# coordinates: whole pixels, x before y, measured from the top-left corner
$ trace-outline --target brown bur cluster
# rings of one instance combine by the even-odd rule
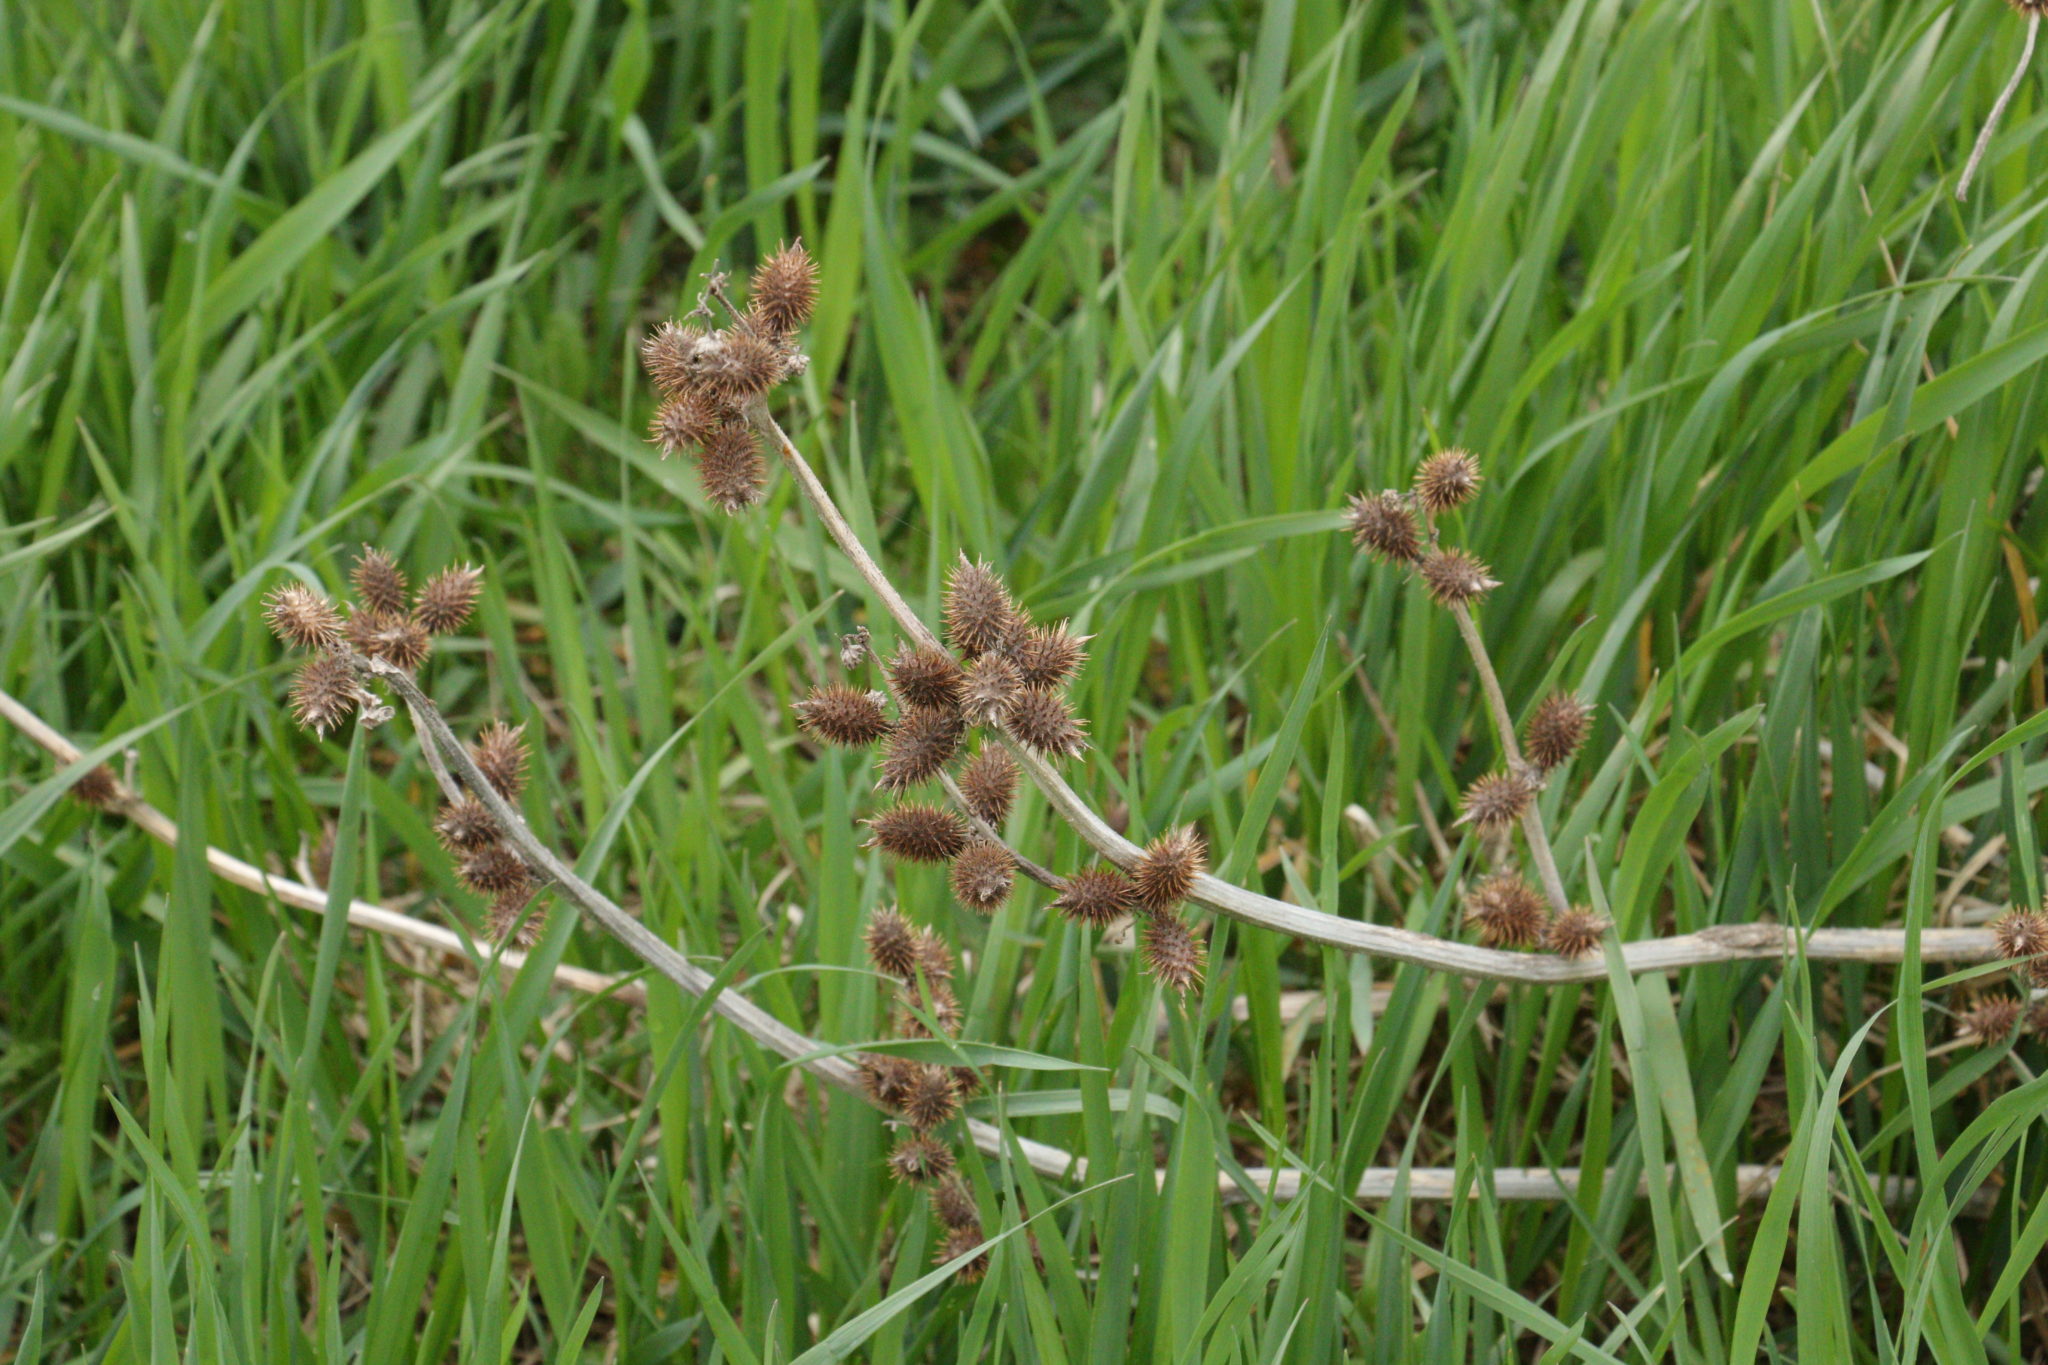
[[[1085,724],[1076,718],[1065,692],[1086,658],[1085,641],[1063,623],[1036,624],[991,567],[962,556],[949,573],[943,612],[947,646],[904,641],[882,666],[886,691],[839,680],[814,687],[794,708],[800,729],[822,743],[844,747],[880,746],[876,789],[900,799],[869,817],[870,845],[903,862],[949,865],[950,886],[960,905],[982,916],[993,915],[1009,900],[1019,872],[1018,860],[999,837],[1017,791],[1018,767],[1004,739],[1051,761],[1076,756],[1087,748]],[[1154,976],[1178,992],[1199,983],[1204,963],[1202,943],[1178,912],[1205,866],[1202,840],[1192,829],[1180,829],[1157,839],[1130,874],[1112,867],[1082,869],[1058,881],[1052,907],[1073,921],[1100,929],[1137,916],[1141,955]],[[964,808],[918,794],[950,773]],[[862,632],[859,649],[841,649],[841,664],[851,669],[866,662],[868,637]]]
[[[2048,988],[2048,914],[2042,909],[2014,907],[1990,926],[1999,958],[2018,959],[2011,972],[2019,991],[2017,996],[1993,987],[1971,997],[1970,1005],[1956,1014],[1956,1033],[1963,1041],[1992,1045],[2019,1031],[2048,1034],[2048,996],[2029,1008],[2028,999],[2031,987]]]
[[[323,736],[354,714],[371,724],[390,712],[371,687],[373,659],[413,674],[428,659],[434,639],[466,624],[481,594],[481,570],[465,564],[436,573],[414,594],[394,559],[382,549],[365,546],[350,570],[355,600],[342,605],[299,581],[278,586],[264,599],[264,617],[272,632],[289,647],[312,655],[300,668],[290,689],[291,709],[298,724]],[[433,828],[467,887],[491,899],[485,927],[492,940],[530,948],[546,923],[542,915],[525,913],[541,883],[535,872],[504,839],[496,821],[475,794],[462,794],[442,805]],[[499,722],[489,727],[470,745],[470,756],[506,801],[516,801],[526,782],[527,751],[519,730]]]
[[[724,511],[736,514],[760,502],[765,494],[767,466],[749,409],[777,385],[805,370],[808,360],[797,345],[797,333],[810,316],[817,299],[817,270],[801,244],[794,244],[763,260],[753,274],[746,311],[739,311],[726,296],[724,276],[714,274],[696,310],[685,321],[664,323],[642,342],[642,364],[664,400],[651,422],[649,439],[666,454],[689,453],[694,457],[705,496]],[[717,329],[715,307],[724,308],[730,324]]]
[[[1356,547],[1376,561],[1413,575],[1434,602],[1469,623],[1468,612],[1500,584],[1484,561],[1464,549],[1443,545],[1438,520],[1476,499],[1484,481],[1477,458],[1467,451],[1452,447],[1432,455],[1420,464],[1410,488],[1353,495],[1346,510],[1346,525]],[[1509,757],[1502,770],[1477,777],[1461,795],[1459,824],[1469,824],[1495,844],[1509,845],[1514,827],[1528,820],[1550,774],[1571,759],[1590,733],[1590,713],[1579,699],[1561,691],[1544,698],[1530,714],[1517,747],[1511,734],[1501,736]],[[1537,947],[1567,958],[1595,953],[1610,926],[1606,918],[1585,907],[1552,905],[1514,869],[1492,873],[1474,885],[1465,898],[1466,922],[1489,947]]]
[[[891,1175],[903,1184],[925,1190],[943,1231],[934,1259],[941,1264],[979,1244],[984,1238],[977,1200],[958,1169],[956,1154],[941,1133],[959,1113],[962,1099],[980,1090],[981,1078],[976,1069],[918,1061],[888,1053],[868,1053],[860,1061],[862,1080],[871,1099],[896,1116],[907,1130],[885,1160]],[[894,908],[882,908],[871,916],[864,935],[868,958],[894,989],[896,1035],[908,1038],[954,1037],[962,1012],[952,986],[956,963],[946,943],[931,929],[913,925]],[[977,1281],[987,1270],[986,1254],[964,1264],[956,1274]]]

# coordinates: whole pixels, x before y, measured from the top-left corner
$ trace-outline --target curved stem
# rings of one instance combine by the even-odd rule
[[[2021,56],[1981,130],[1955,190],[1955,198],[1960,202],[1966,200],[1968,190],[1985,155],[1994,132],[2030,64],[2036,43],[2041,14],[2037,9],[2028,15],[2025,39]]]

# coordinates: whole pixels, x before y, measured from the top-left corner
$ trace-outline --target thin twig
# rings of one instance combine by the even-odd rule
[[[2028,14],[2026,31],[2022,54],[2011,76],[1996,101],[1981,131],[1956,187],[1955,198],[1960,202],[1966,200],[1969,187],[1987,150],[1995,129],[2028,69],[2035,47],[2041,12],[2033,11]]]
[[[1488,652],[1465,602],[1452,602],[1450,608],[1480,681],[1509,771],[1519,777],[1531,776],[1521,752],[1513,721]],[[1538,801],[1530,800],[1521,818],[1525,839],[1555,913],[1565,913],[1571,906],[1554,858]]]

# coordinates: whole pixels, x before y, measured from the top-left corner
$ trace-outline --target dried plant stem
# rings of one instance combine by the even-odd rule
[[[1508,767],[1519,774],[1530,772],[1521,752],[1513,720],[1485,645],[1466,604],[1458,601],[1449,606],[1476,672]],[[1530,801],[1520,820],[1530,855],[1554,912],[1563,913],[1571,908],[1554,856],[1538,801]]]
[[[1384,1201],[1401,1189],[1410,1200],[1445,1201],[1474,1193],[1460,1184],[1465,1174],[1451,1168],[1367,1168],[1352,1195],[1360,1201]],[[205,852],[210,872],[224,881],[309,912],[325,913],[327,891],[289,878],[272,875],[209,844]],[[464,953],[469,945],[449,930],[366,901],[351,900],[347,914],[352,926],[450,953]],[[1021,1150],[1033,1170],[1049,1177],[1086,1183],[1087,1159],[1046,1144],[1012,1136],[1010,1147],[997,1127],[970,1119],[967,1129],[979,1149],[992,1155]],[[1554,1202],[1573,1197],[1584,1177],[1577,1168],[1500,1168],[1487,1173],[1496,1199]],[[796,1059],[819,1050],[825,1045],[789,1030],[741,998],[722,993],[712,1008],[773,1051]],[[63,765],[78,761],[80,748],[12,696],[0,691],[0,715]],[[641,982],[567,965],[555,967],[555,984],[585,994],[604,995],[630,1005],[645,1006],[647,992]],[[108,808],[168,847],[179,846],[178,826],[156,808],[125,788]],[[1250,1186],[1280,1201],[1299,1197],[1306,1182],[1299,1170],[1253,1167],[1245,1170]],[[1767,1195],[1779,1171],[1776,1166],[1742,1165],[1736,1173],[1739,1196],[1749,1200]],[[426,744],[437,731],[453,742],[453,734],[430,705],[410,708],[417,723],[433,716],[419,731]],[[701,995],[712,979],[684,959],[682,979],[664,970],[686,993]],[[1944,960],[1946,937],[1987,931],[1931,930],[1922,955]],[[1233,1202],[1250,1202],[1244,1187],[1225,1173],[1218,1178],[1220,1197]],[[804,1069],[844,1089],[841,1067],[826,1068],[815,1058]],[[494,958],[507,971],[523,966],[527,954],[508,947]],[[1321,994],[1304,992],[1297,1008],[1322,1004]],[[519,846],[525,851],[533,837],[521,821]],[[1908,1181],[1896,1196],[1909,1203],[1914,1193]],[[610,910],[629,920],[629,914],[593,892]],[[758,1015],[773,1029],[757,1031]],[[450,752],[468,755],[458,740]]]
[[[1366,953],[1476,979],[1557,984],[1603,980],[1607,970],[1599,958],[1575,960],[1480,947],[1403,929],[1371,924],[1294,906],[1203,873],[1189,899],[1219,913],[1259,927],[1352,952]],[[759,432],[777,449],[805,498],[826,529],[908,637],[938,647],[938,636],[918,617],[868,553],[813,470],[762,403],[747,412]],[[1627,943],[1621,950],[1629,970],[1639,973],[1728,961],[1776,959],[1802,950],[1800,931],[1770,924],[1716,926],[1693,934]],[[1128,870],[1142,851],[1116,832],[1041,757],[1006,739],[1018,762],[1055,809],[1100,855]],[[1902,960],[1906,938],[1904,930],[1819,929],[1804,936],[1803,951],[1808,958],[1876,962]],[[1927,960],[1994,961],[1996,952],[1989,930],[1929,929],[1920,933],[1921,955]],[[1529,840],[1557,900],[1563,892],[1545,836]],[[1494,680],[1491,701],[1510,745],[1513,731]]]
[[[1966,200],[1969,187],[1973,180],[1997,126],[2029,67],[2035,47],[2041,14],[2038,10],[2028,14],[2022,54],[2006,85],[2001,92],[1983,126],[1956,187],[1955,197],[1959,202]]]

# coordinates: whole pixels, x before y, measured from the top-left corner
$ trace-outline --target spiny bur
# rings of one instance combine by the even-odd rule
[[[1382,562],[1412,565],[1421,558],[1422,542],[1420,530],[1406,499],[1394,492],[1352,495],[1346,513],[1346,523],[1355,544]]]
[[[499,720],[485,729],[470,746],[471,757],[493,787],[508,801],[516,800],[525,787],[528,752],[522,736],[523,726],[515,727]]]
[[[774,336],[785,337],[795,332],[810,318],[818,297],[817,268],[799,242],[782,248],[759,263],[753,273],[749,293],[750,315],[762,330]]]
[[[959,1110],[959,1101],[953,1077],[948,1067],[933,1065],[918,1065],[907,1081],[900,1102],[900,1112],[916,1131],[927,1132],[951,1119]]]
[[[1479,883],[1466,898],[1466,922],[1478,930],[1482,944],[1491,947],[1513,947],[1533,945],[1544,931],[1547,909],[1542,897],[1521,877],[1511,874],[1496,874]]]
[[[985,1240],[982,1229],[978,1225],[950,1228],[943,1240],[934,1252],[934,1265],[944,1265],[970,1253]],[[976,1284],[985,1278],[990,1267],[990,1255],[985,1250],[958,1265],[954,1272],[956,1278],[963,1283]]]
[[[407,597],[407,580],[388,553],[365,544],[351,571],[351,580],[364,607],[375,611],[399,615],[405,613]]]
[[[1525,725],[1524,748],[1530,762],[1540,769],[1552,769],[1565,763],[1585,741],[1589,728],[1589,714],[1585,705],[1569,693],[1557,692],[1540,702]]]
[[[480,596],[482,570],[467,564],[445,569],[429,578],[418,596],[414,613],[418,624],[431,634],[445,634],[460,627],[469,619]]]
[[[486,932],[493,941],[527,951],[536,946],[545,933],[548,922],[546,911],[526,887],[518,887],[501,894],[494,899],[486,914]]]
[[[906,980],[914,974],[917,964],[917,939],[912,927],[894,907],[881,907],[872,913],[864,933],[865,947],[870,960],[881,972]]]
[[[1051,907],[1075,922],[1099,928],[1110,924],[1131,910],[1136,902],[1136,891],[1132,883],[1121,871],[1106,866],[1081,870],[1067,878]]]
[[[907,708],[888,737],[882,762],[879,786],[885,791],[901,793],[936,776],[958,753],[966,734],[967,722],[957,709],[913,705]]]
[[[2000,994],[1985,997],[1957,1018],[1958,1036],[1982,1044],[1996,1043],[2011,1035],[2020,1023],[2026,1010],[2025,1002],[2012,996]]]
[[[1085,723],[1076,719],[1067,700],[1059,692],[1045,688],[1025,688],[1012,697],[1003,712],[1002,721],[1009,734],[1021,744],[1041,755],[1051,757],[1075,757],[1087,749]]]
[[[75,781],[69,790],[69,796],[82,804],[97,810],[109,809],[121,799],[121,787],[112,770],[104,764],[99,764],[84,771]]]
[[[1482,482],[1477,460],[1464,449],[1451,448],[1431,456],[1418,467],[1415,482],[1416,497],[1432,514],[1443,515],[1475,497]]]
[[[429,654],[432,644],[428,630],[415,616],[374,606],[367,606],[350,615],[346,622],[345,631],[349,645],[367,657],[386,661],[407,672],[414,672]]]
[[[480,801],[470,795],[443,806],[434,825],[435,834],[445,848],[456,853],[473,852],[497,841],[500,834],[497,823]]]
[[[964,658],[971,659],[1007,644],[1023,625],[1006,586],[986,563],[968,560],[963,554],[950,572],[944,606],[944,619],[948,639]]]
[[[977,1228],[981,1225],[979,1209],[970,1189],[960,1177],[953,1175],[938,1182],[931,1192],[930,1201],[933,1214],[944,1227],[951,1228]]]
[[[886,697],[881,692],[854,688],[840,683],[832,683],[812,689],[806,698],[794,704],[799,726],[805,732],[827,743],[845,747],[866,747],[887,735],[893,727],[885,709]]]
[[[1004,711],[1025,684],[1017,667],[1007,656],[996,653],[984,653],[969,664],[959,704],[963,713],[972,723],[986,725],[998,723]]]
[[[942,650],[912,645],[906,642],[890,660],[886,669],[889,679],[902,701],[909,706],[955,709],[959,707],[968,679],[958,662]]]
[[[292,582],[275,587],[265,598],[264,617],[270,629],[287,646],[306,650],[330,650],[341,645],[344,628],[343,618],[331,600],[300,583]]]
[[[1017,638],[1008,652],[1022,683],[1027,687],[1058,688],[1074,675],[1085,660],[1084,638],[1073,635],[1063,622],[1055,625],[1032,627]]]
[[[944,1179],[956,1169],[954,1155],[946,1145],[924,1133],[912,1133],[898,1142],[886,1159],[890,1174],[898,1181],[915,1186],[924,1186]]]
[[[1609,920],[1587,908],[1575,906],[1552,917],[1545,926],[1542,937],[1542,947],[1559,956],[1567,958],[1583,958],[1597,950],[1603,937],[1611,926]]]
[[[1471,822],[1483,831],[1497,831],[1509,827],[1528,811],[1536,793],[1535,785],[1516,771],[1485,775],[1473,782],[1463,795],[1461,822]]]
[[[1183,995],[1201,983],[1205,965],[1205,947],[1190,926],[1175,913],[1147,916],[1140,928],[1140,953],[1149,972],[1167,988]]]
[[[761,502],[765,498],[766,467],[756,435],[750,426],[728,421],[716,426],[706,441],[698,460],[700,484],[707,499],[727,514],[737,514]]]
[[[925,804],[903,804],[880,812],[867,822],[872,832],[870,844],[893,856],[912,862],[936,863],[950,861],[964,849],[968,835],[966,821],[953,812]]]
[[[527,889],[533,883],[530,871],[518,854],[501,844],[491,844],[465,857],[459,868],[459,876],[466,885],[483,894],[498,896]]]
[[[1017,864],[1009,850],[1000,844],[978,840],[969,844],[953,862],[950,879],[955,896],[964,907],[983,915],[992,915],[1007,901],[1014,887]]]
[[[1455,606],[1477,600],[1501,584],[1491,578],[1488,566],[1463,550],[1453,548],[1433,550],[1420,562],[1419,573],[1432,599],[1442,606]]]
[[[1187,899],[1206,864],[1206,846],[1200,834],[1190,825],[1170,830],[1153,840],[1130,873],[1137,903],[1148,912],[1162,912]]]
[[[969,810],[993,828],[1000,828],[1008,816],[1013,805],[1018,783],[1018,769],[1008,750],[996,743],[985,743],[961,771],[958,783]]]
[[[358,701],[358,687],[352,667],[335,656],[323,654],[310,660],[298,670],[290,690],[290,707],[297,723],[323,737],[355,712]]]

